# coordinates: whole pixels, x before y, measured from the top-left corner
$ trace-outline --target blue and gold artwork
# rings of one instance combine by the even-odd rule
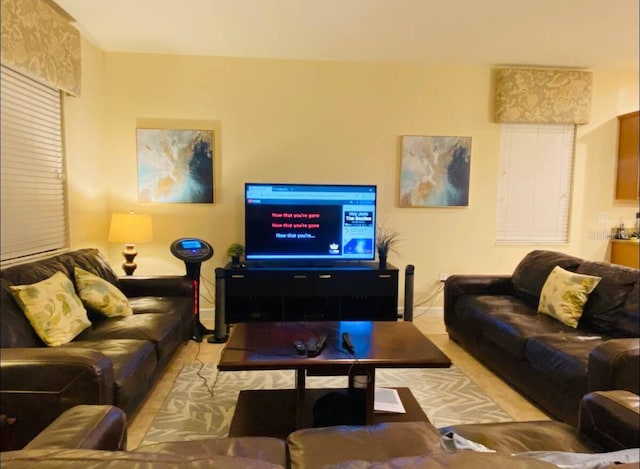
[[[471,137],[447,136],[402,136],[400,191],[399,207],[420,207],[469,206],[469,189],[471,146]]]
[[[189,203],[213,203],[214,199],[213,130],[149,129],[137,129],[138,181],[138,197],[140,202]]]

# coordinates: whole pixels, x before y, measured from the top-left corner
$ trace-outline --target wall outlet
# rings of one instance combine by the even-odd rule
[[[609,223],[609,216],[608,212],[598,212],[597,219],[599,224],[605,224]]]
[[[439,274],[439,281],[441,282],[445,282],[447,279],[449,275],[449,274],[441,272]]]

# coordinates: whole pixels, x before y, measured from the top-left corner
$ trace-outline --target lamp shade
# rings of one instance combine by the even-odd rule
[[[150,215],[142,214],[131,213],[114,213],[112,214],[108,240],[109,242],[130,244],[151,242],[153,238],[152,220]]]

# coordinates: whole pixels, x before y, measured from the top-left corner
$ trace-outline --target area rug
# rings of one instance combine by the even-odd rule
[[[281,371],[256,371],[218,372],[215,364],[203,364],[196,362],[185,365],[165,401],[146,434],[142,444],[149,444],[166,441],[189,440],[227,436],[240,390],[253,389],[286,389],[295,387],[295,372],[287,370]],[[408,387],[432,423],[437,427],[463,423],[476,423],[510,421],[511,417],[490,398],[456,366],[446,369],[380,369],[376,371],[376,387]],[[338,388],[347,386],[347,378],[343,376],[333,377],[306,377],[306,388]]]

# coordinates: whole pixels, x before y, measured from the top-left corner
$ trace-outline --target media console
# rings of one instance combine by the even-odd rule
[[[397,321],[398,297],[398,269],[388,263],[385,269],[379,269],[376,262],[361,262],[354,266],[308,267],[236,267],[228,265],[223,269],[225,322],[229,324],[253,321],[362,320]]]

